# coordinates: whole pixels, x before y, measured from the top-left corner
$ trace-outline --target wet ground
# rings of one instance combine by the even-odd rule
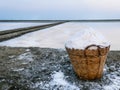
[[[16,48],[4,47],[0,47],[0,90],[120,90],[120,51],[111,51],[108,56],[108,58],[105,66],[104,73],[103,77],[101,79],[97,80],[90,81],[80,80],[77,76],[73,70],[73,69],[67,54],[66,51],[59,49],[39,48],[35,47],[23,48]]]

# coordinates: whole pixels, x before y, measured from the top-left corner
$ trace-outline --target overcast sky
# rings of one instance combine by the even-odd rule
[[[46,20],[54,20],[74,19],[78,20],[83,19],[119,19],[120,17],[120,0],[0,0],[0,19],[13,19],[11,20],[20,19],[29,19]]]

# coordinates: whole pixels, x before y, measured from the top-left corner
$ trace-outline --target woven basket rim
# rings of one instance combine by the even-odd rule
[[[87,46],[89,47],[85,47],[87,48],[83,50],[84,49],[77,49],[71,48],[73,49],[69,48],[66,47],[67,52],[71,55],[76,55],[85,56],[83,57],[88,56],[101,56],[105,55],[109,52],[110,46],[109,46],[102,48],[98,47],[100,46],[95,46],[99,48],[95,49],[87,49],[91,46]],[[90,45],[93,46],[95,45]]]
[[[85,49],[82,49],[70,48],[66,46],[64,47],[71,50],[78,50],[83,51],[87,48],[90,46],[96,46],[100,48],[100,49],[109,48],[110,48],[110,44],[109,46],[104,46],[92,44],[93,45],[90,45],[86,47],[85,48]],[[90,50],[97,50],[99,48],[95,49],[87,49]]]

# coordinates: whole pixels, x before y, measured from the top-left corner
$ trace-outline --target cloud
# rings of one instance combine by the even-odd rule
[[[21,17],[28,18],[28,16],[32,18],[32,17],[36,18],[36,17],[40,19],[51,18],[68,19],[70,18],[71,19],[94,18],[108,18],[106,17],[113,18],[120,18],[120,4],[119,6],[120,1],[118,0],[2,0],[0,3],[0,12],[4,14],[6,14],[6,12],[9,16],[9,18],[12,16],[18,15],[17,18]],[[2,18],[1,16],[0,18]]]

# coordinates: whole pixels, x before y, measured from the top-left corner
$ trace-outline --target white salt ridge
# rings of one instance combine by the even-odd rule
[[[66,42],[65,46],[72,49],[72,48],[77,49],[84,49],[88,46],[91,45],[95,44],[93,45],[98,45],[102,47],[105,47],[110,45],[110,44],[104,36],[99,32],[91,28],[89,28],[81,30],[72,37]],[[97,48],[93,48],[91,49],[95,49]]]

